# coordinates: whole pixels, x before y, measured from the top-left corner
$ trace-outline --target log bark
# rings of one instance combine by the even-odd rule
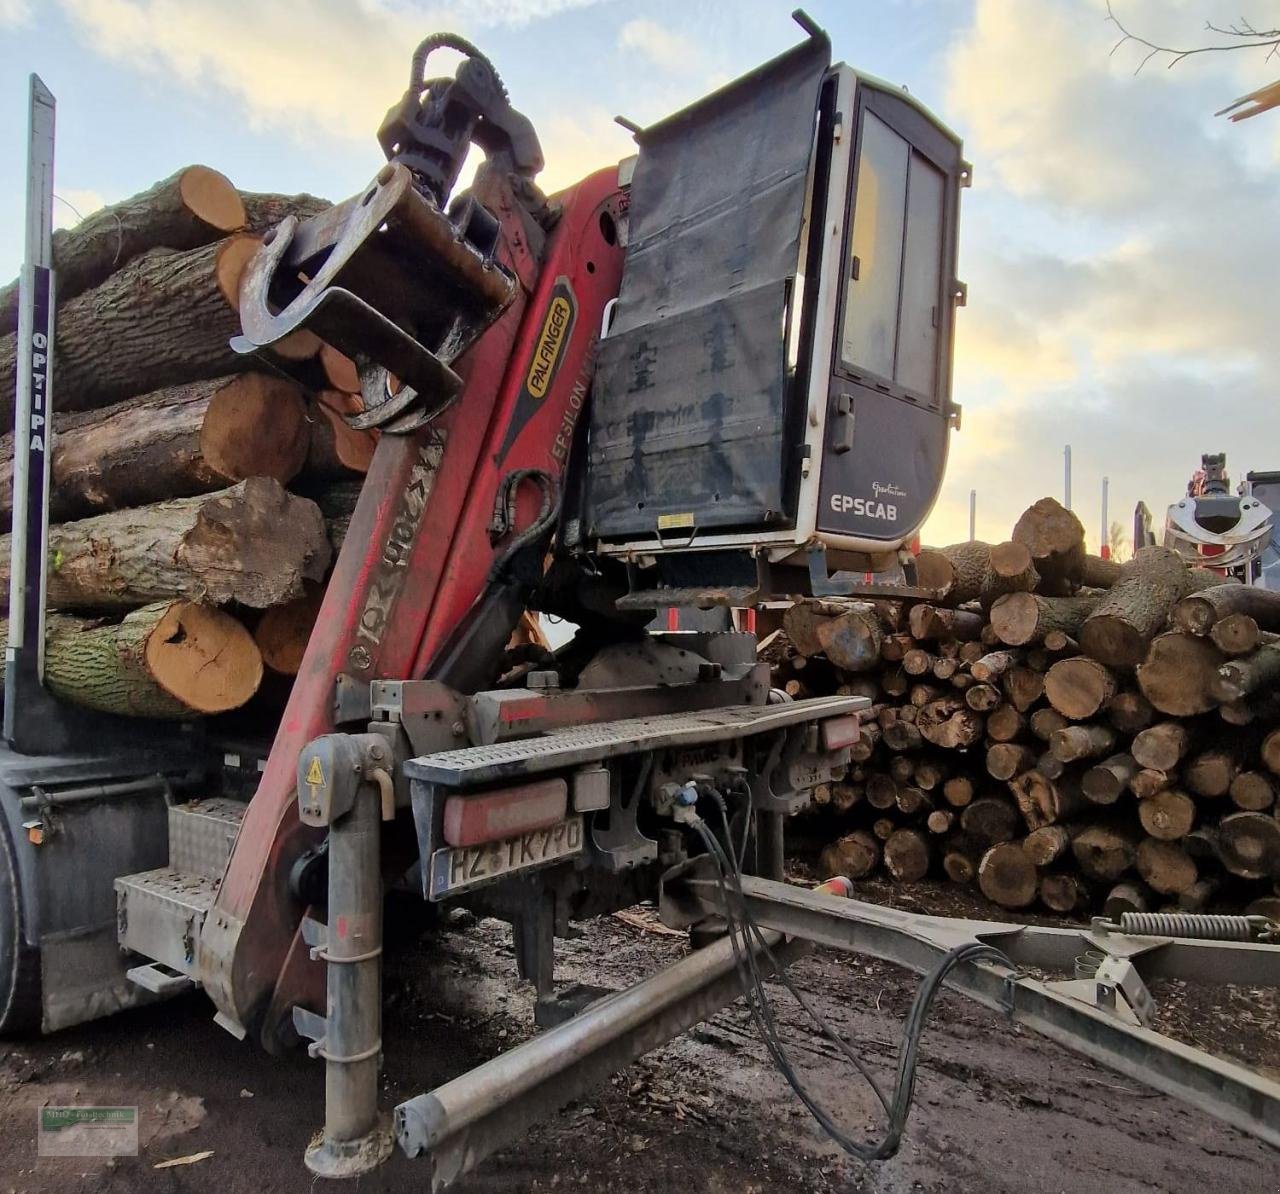
[[[100,410],[56,416],[51,465],[50,516],[54,522],[216,490],[254,476],[271,477],[285,485],[297,474],[307,453],[308,436],[302,392],[287,380],[256,373],[171,387]],[[0,520],[7,528],[12,512],[12,432],[0,441]]]
[[[1149,648],[1146,660],[1136,669],[1139,689],[1154,708],[1168,715],[1186,717],[1209,711],[1218,701],[1213,692],[1217,677],[1217,670],[1223,662],[1223,656],[1209,640],[1180,632],[1169,632],[1156,637]]]
[[[1037,889],[1037,876],[1035,866],[1017,841],[993,845],[984,853],[978,868],[978,885],[985,897],[1004,908],[1025,908],[1034,901]]]
[[[239,321],[220,291],[217,274],[220,255],[236,242],[236,238],[186,251],[152,249],[135,258],[97,288],[59,306],[54,365],[57,410],[72,411],[104,406],[137,394],[179,384],[254,369],[255,358],[233,353],[228,340],[239,332]],[[0,341],[0,425],[12,427],[16,336]]]
[[[952,882],[970,884],[974,882],[983,849],[962,833],[954,835],[947,840],[944,846],[942,864],[944,872]]]
[[[1131,753],[1140,767],[1166,772],[1173,771],[1187,752],[1191,743],[1191,735],[1186,725],[1176,721],[1165,721],[1152,726],[1136,735],[1131,745]]]
[[[1045,678],[1045,692],[1051,706],[1063,716],[1073,720],[1084,720],[1092,717],[1106,707],[1114,695],[1117,687],[1114,676],[1104,665],[1095,660],[1082,656],[1060,660],[1051,667]]]
[[[1065,726],[1053,734],[1050,741],[1050,750],[1054,757],[1065,764],[1081,760],[1099,758],[1109,753],[1116,744],[1116,735],[1109,727],[1099,724]]]
[[[822,651],[835,666],[855,674],[869,671],[879,665],[882,634],[879,620],[874,609],[870,605],[855,607],[837,617],[823,621],[816,627],[816,637]]]
[[[332,557],[322,516],[314,503],[287,493],[275,480],[254,477],[214,494],[174,499],[133,510],[112,512],[50,528],[48,596],[50,607],[73,610],[126,609],[176,597],[218,605],[234,601],[252,608],[266,608],[303,595],[305,581],[322,581]],[[0,600],[6,600],[9,588],[9,536],[0,537]]]
[[[895,831],[885,843],[883,852],[885,868],[895,880],[902,882],[914,882],[923,879],[928,873],[931,856],[931,848],[928,838],[917,830],[903,827]]]
[[[1010,652],[1003,651],[986,654],[971,665],[971,673],[978,682],[988,683],[1000,677],[1017,663],[1018,656]]]
[[[1139,803],[1138,810],[1140,822],[1148,835],[1158,840],[1173,841],[1185,837],[1194,826],[1196,818],[1196,805],[1189,796],[1175,788],[1168,788]]]
[[[1262,630],[1280,632],[1280,593],[1270,590],[1248,585],[1222,584],[1186,596],[1176,606],[1172,615],[1173,625],[1188,633],[1202,636],[1208,634],[1216,622],[1230,615],[1239,613],[1252,617]]]
[[[88,215],[73,227],[53,233],[52,252],[58,303],[65,303],[102,283],[107,277],[143,252],[156,248],[189,250],[219,239],[245,224],[245,208],[235,188],[223,175],[205,166],[195,165],[186,167],[142,193]],[[0,290],[0,333],[12,333],[17,331],[18,285],[16,281]]]
[[[1039,500],[1021,515],[1014,527],[1011,538],[1029,549],[1034,564],[1048,585],[1041,588],[1044,593],[1051,587],[1063,591],[1076,581],[1084,566],[1084,529],[1078,518],[1054,499],[1047,497]]]
[[[1073,836],[1072,849],[1077,865],[1083,874],[1096,881],[1113,883],[1134,865],[1138,844],[1137,835],[1124,824],[1099,822],[1085,827]]]
[[[1189,584],[1186,565],[1178,554],[1170,549],[1155,546],[1140,548],[1131,560],[1122,565],[1118,580],[1102,598],[1080,628],[1079,641],[1086,654],[1107,666],[1129,669],[1143,662],[1152,639],[1163,628],[1174,605],[1186,594]]]
[[[159,602],[131,612],[119,623],[104,625],[65,616],[51,616],[46,629],[45,682],[52,693],[74,703],[111,714],[169,720],[225,712],[245,704],[256,691],[263,675],[261,658],[250,634],[232,616],[191,602]],[[0,636],[7,644],[7,623],[0,622]]]
[[[1098,598],[1091,596],[1049,598],[1026,592],[1014,592],[1000,597],[990,609],[990,622],[1000,641],[1012,646],[1024,646],[1043,642],[1051,631],[1075,637],[1098,603]]]
[[[1198,869],[1195,861],[1178,843],[1147,837],[1138,847],[1135,861],[1136,869],[1146,884],[1159,894],[1171,896],[1187,890],[1198,880]]]
[[[1238,701],[1256,693],[1266,691],[1280,685],[1280,644],[1266,644],[1250,654],[1234,659],[1227,660],[1219,666],[1217,676],[1212,683],[1212,694],[1218,701]]]
[[[1075,579],[1084,587],[1098,589],[1109,589],[1119,578],[1122,565],[1113,560],[1105,560],[1097,556],[1085,554]]]
[[[912,607],[908,615],[908,625],[912,636],[919,641],[950,640],[972,641],[979,637],[983,623],[983,617],[976,612],[944,608],[922,603]]]
[[[1134,773],[1129,782],[1129,790],[1140,800],[1146,799],[1167,788],[1173,781],[1173,776],[1168,772],[1151,768],[1144,768]]]
[[[1223,818],[1218,827],[1218,857],[1224,867],[1233,874],[1247,879],[1273,878],[1280,877],[1280,820],[1263,812],[1238,812]]]
[[[1128,753],[1115,754],[1090,768],[1082,775],[1081,788],[1083,795],[1094,804],[1109,805],[1116,803],[1129,785],[1138,770],[1136,762]]]
[[[251,232],[266,233],[283,221],[286,216],[293,215],[302,221],[327,211],[333,205],[328,201],[306,193],[291,195],[273,193],[241,192],[240,196],[245,214],[244,225]]]
[[[852,880],[864,878],[873,873],[879,864],[881,853],[880,843],[873,834],[865,830],[857,830],[825,846],[820,856],[820,867],[827,877],[842,876]]]

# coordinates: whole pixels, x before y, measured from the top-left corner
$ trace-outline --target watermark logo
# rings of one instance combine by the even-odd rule
[[[46,1106],[37,1110],[38,1155],[44,1157],[105,1157],[138,1155],[138,1123],[137,1106],[96,1107],[76,1106]]]

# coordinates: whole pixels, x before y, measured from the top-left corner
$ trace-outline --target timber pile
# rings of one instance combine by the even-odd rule
[[[847,774],[816,789],[811,823],[822,827],[822,868],[857,880],[882,869],[896,880],[912,881],[933,875],[976,886],[990,901],[1010,909],[1040,905],[1077,916],[1152,909],[1280,911],[1280,594],[1245,588],[1209,571],[1187,568],[1175,552],[1145,547],[1124,565],[1088,556],[1079,520],[1050,498],[1024,513],[1007,544],[967,543],[919,553],[920,585],[933,591],[932,601],[814,599],[790,607],[779,630],[761,645],[777,685],[796,698],[837,693],[871,698]]]
[[[224,176],[204,166],[189,166],[143,193],[55,234],[56,310],[46,673],[49,688],[64,698],[102,711],[141,717],[179,719],[237,709],[251,699],[267,673],[295,675],[324,593],[324,583],[376,445],[374,435],[353,430],[342,417],[361,410],[353,363],[308,332],[296,333],[267,356],[238,356],[227,343],[238,330],[239,279],[265,232],[290,213],[306,219],[329,206],[311,195],[240,194]],[[0,490],[0,532],[12,520],[17,285],[0,288]],[[0,603],[9,592],[9,536],[0,534]]]

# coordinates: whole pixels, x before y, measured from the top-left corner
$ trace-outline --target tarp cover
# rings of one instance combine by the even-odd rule
[[[806,182],[822,80],[830,59],[826,38],[813,38],[642,134],[631,194],[629,244],[614,325],[602,344],[592,402],[586,500],[587,525],[597,537],[650,536],[660,527],[705,528],[755,524],[778,516],[783,507],[785,362],[784,323],[789,282],[797,271]]]

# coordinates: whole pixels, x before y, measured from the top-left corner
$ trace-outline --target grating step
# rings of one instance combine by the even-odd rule
[[[216,880],[222,877],[247,807],[243,802],[223,797],[214,797],[170,806],[168,813],[169,843],[169,865],[173,870]]]
[[[116,879],[119,944],[123,949],[134,952],[188,976],[193,977],[195,948],[204,918],[214,902],[218,881],[209,877],[165,867]]]

